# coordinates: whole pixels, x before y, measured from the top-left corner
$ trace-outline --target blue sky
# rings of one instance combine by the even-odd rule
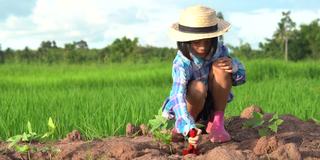
[[[225,35],[225,42],[234,45],[238,45],[240,41],[247,42],[256,48],[259,42],[264,41],[265,38],[270,38],[275,30],[280,19],[282,11],[292,10],[291,18],[299,25],[303,23],[309,23],[313,20],[320,17],[320,3],[315,0],[262,0],[258,1],[250,0],[193,0],[189,1],[157,0],[138,0],[134,1],[124,0],[110,1],[112,0],[30,0],[26,1],[20,0],[0,0],[0,43],[3,49],[9,47],[17,49],[21,49],[27,46],[36,49],[43,40],[56,40],[58,45],[62,47],[66,43],[83,39],[89,43],[89,47],[94,48],[102,48],[109,44],[116,38],[126,36],[130,38],[138,37],[141,45],[167,46],[174,47],[176,43],[171,40],[167,33],[171,24],[177,21],[181,12],[184,8],[192,5],[201,4],[214,8],[215,10],[223,12],[225,19],[231,23],[232,27],[230,31]]]

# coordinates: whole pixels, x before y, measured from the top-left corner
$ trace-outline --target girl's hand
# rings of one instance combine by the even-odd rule
[[[189,137],[188,140],[189,144],[193,145],[196,149],[197,147],[197,145],[200,140],[200,136],[202,131],[200,130],[202,129],[195,128],[197,132],[197,135],[194,137]]]
[[[220,58],[219,58],[213,62],[213,66],[223,70],[229,73],[232,73],[232,59],[228,57],[222,57]]]

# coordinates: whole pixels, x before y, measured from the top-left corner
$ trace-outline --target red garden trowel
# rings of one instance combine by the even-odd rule
[[[182,153],[184,155],[190,154],[194,154],[198,155],[199,153],[198,151],[193,145],[189,144],[188,148],[183,150]],[[195,130],[194,128],[190,130],[188,134],[189,137],[195,137],[197,134],[196,128]]]

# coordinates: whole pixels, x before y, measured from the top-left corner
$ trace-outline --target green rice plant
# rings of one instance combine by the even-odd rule
[[[121,135],[125,134],[125,124],[131,122],[135,124],[147,123],[156,114],[164,99],[169,95],[172,84],[171,69],[172,65],[171,62],[139,64],[93,64],[79,65],[55,64],[51,65],[37,64],[6,64],[0,65],[0,139],[5,140],[26,130],[25,122],[30,121],[33,125],[33,132],[44,133],[48,129],[43,121],[47,121],[47,117],[54,116],[56,121],[59,125],[53,135],[53,139],[60,139],[70,132],[75,129],[79,130],[84,137],[89,139]],[[235,97],[228,105],[226,109],[226,115],[233,116],[239,115],[243,109],[252,104],[260,105],[265,112],[275,112],[279,114],[291,114],[303,120],[313,118],[320,120],[318,103],[320,105],[320,68],[319,61],[291,62],[286,63],[282,61],[266,60],[243,61],[247,71],[247,82],[243,85],[231,88]]]

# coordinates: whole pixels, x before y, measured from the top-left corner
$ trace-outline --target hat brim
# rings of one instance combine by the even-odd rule
[[[218,30],[214,32],[204,33],[191,33],[183,32],[179,31],[178,27],[178,23],[173,24],[170,29],[169,34],[170,37],[176,41],[183,42],[196,40],[217,37],[222,35],[230,29],[231,25],[226,21],[219,19],[218,24]]]

